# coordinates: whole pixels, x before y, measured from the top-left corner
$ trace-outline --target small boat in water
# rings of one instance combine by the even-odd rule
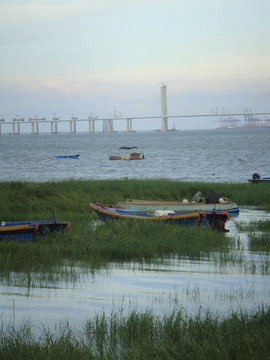
[[[170,210],[157,210],[153,212],[149,212],[137,210],[130,210],[118,207],[114,207],[109,205],[98,203],[94,203],[90,202],[89,204],[91,208],[95,211],[101,220],[105,221],[109,219],[120,220],[127,220],[129,219],[141,221],[150,221],[158,223],[172,223],[184,226],[197,226],[210,227],[219,230],[223,231],[227,231],[225,228],[225,224],[230,216],[228,212],[208,212],[176,213]]]
[[[131,210],[151,211],[160,210],[158,209],[167,210],[172,210],[176,212],[183,212],[187,213],[197,211],[215,212],[224,211],[228,212],[231,214],[239,214],[239,209],[238,205],[234,202],[224,201],[217,203],[194,202],[190,202],[186,201],[186,202],[150,200],[135,200],[129,199],[122,202],[121,201],[116,204],[116,206]]]
[[[66,231],[70,228],[71,224],[70,222],[60,222],[53,220],[48,220],[46,221],[28,221],[8,222],[2,221],[0,224],[0,240],[6,239],[9,240],[13,240],[17,239],[22,240],[32,240],[39,236],[44,236],[52,234],[54,232],[61,232]]]
[[[133,153],[124,155],[116,156],[110,156],[109,160],[138,160],[145,159],[145,157],[143,153],[139,153],[135,152]]]
[[[78,154],[76,155],[60,155],[56,156],[56,159],[78,159],[80,155]]]
[[[270,177],[262,177],[257,173],[253,174],[253,175],[252,179],[249,179],[248,182],[256,184],[263,184],[270,183]]]

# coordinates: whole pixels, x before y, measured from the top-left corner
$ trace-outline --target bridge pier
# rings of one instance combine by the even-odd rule
[[[71,120],[70,119],[69,124],[70,133],[76,133],[76,120]]]
[[[127,132],[132,132],[132,120],[134,119],[128,118],[126,119],[127,125],[127,129],[126,127],[127,131],[126,129]]]
[[[168,126],[167,109],[167,85],[163,84],[162,83],[161,90],[161,132],[165,132],[168,131]]]
[[[58,131],[58,127],[57,124],[58,124],[56,120],[55,122],[55,133],[56,135]]]
[[[95,120],[90,118],[89,119],[89,133],[95,132]]]
[[[113,119],[108,119],[107,122],[107,132],[113,132]]]

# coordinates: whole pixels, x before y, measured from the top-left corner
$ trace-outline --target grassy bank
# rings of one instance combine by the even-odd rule
[[[176,181],[162,180],[91,180],[87,181],[79,180],[72,180],[68,181],[39,183],[23,182],[4,182],[0,183],[0,194],[1,198],[0,209],[0,219],[17,220],[23,218],[37,216],[46,216],[51,215],[51,211],[55,209],[57,216],[68,215],[75,212],[79,215],[89,211],[88,205],[89,201],[97,201],[114,204],[118,201],[129,198],[142,199],[152,199],[181,200],[185,198],[192,199],[195,194],[200,190],[205,198],[211,190],[216,191],[220,197],[228,197],[231,201],[235,201],[241,206],[251,205],[260,207],[270,211],[270,186],[266,185],[250,184],[203,183],[188,183]]]
[[[241,205],[255,205],[269,209],[270,185],[235,184],[186,183],[163,180],[125,180],[91,181],[70,181],[41,183],[19,182],[10,182],[0,183],[0,221],[53,219],[54,214],[59,221],[71,221],[72,225],[70,231],[63,236],[57,235],[51,238],[42,238],[36,243],[25,243],[17,241],[0,241],[0,272],[6,279],[11,272],[37,273],[41,271],[49,275],[61,272],[67,260],[71,268],[79,263],[93,270],[112,261],[153,261],[170,256],[197,259],[208,257],[214,252],[228,252],[231,240],[220,234],[207,229],[187,228],[163,224],[142,224],[134,222],[125,222],[109,224],[102,226],[92,226],[93,221],[97,219],[96,213],[90,212],[89,201],[99,201],[112,204],[128,198],[181,200],[185,198],[191,199],[199,189],[205,197],[211,190],[215,190],[220,196],[225,196]]]
[[[254,360],[269,359],[270,345],[269,341],[270,335],[270,309],[262,309],[253,314],[239,313],[241,314],[232,313],[227,319],[219,319],[209,314],[205,316],[198,315],[193,318],[186,316],[181,310],[161,318],[154,315],[150,312],[141,313],[133,312],[126,316],[113,313],[108,317],[103,314],[90,321],[88,321],[80,333],[73,331],[66,323],[58,335],[47,329],[42,329],[41,334],[37,337],[31,324],[27,324],[16,330],[11,326],[7,329],[0,330],[0,359],[20,359],[37,360],[42,359],[46,360],[55,359],[115,359],[171,359],[211,359]]]

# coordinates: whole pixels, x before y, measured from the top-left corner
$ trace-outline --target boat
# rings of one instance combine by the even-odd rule
[[[6,239],[9,240],[13,240],[17,239],[22,240],[33,240],[40,236],[44,236],[52,234],[54,232],[61,232],[66,231],[70,228],[71,224],[70,222],[60,222],[53,220],[48,220],[46,221],[26,221],[8,222],[2,221],[0,224],[0,240]]]
[[[133,146],[129,147],[130,146],[122,146],[118,148],[121,149],[125,149],[129,150],[133,149],[137,149],[137,146]]]
[[[251,183],[255,183],[256,184],[260,183],[263,184],[270,183],[270,177],[262,177],[264,178],[256,179],[251,179],[247,180]]]
[[[222,201],[218,203],[193,202],[184,201],[182,202],[173,201],[145,200],[138,200],[128,199],[125,201],[121,201],[116,204],[117,207],[121,207],[127,209],[133,210],[150,211],[154,211],[159,209],[168,210],[172,210],[176,212],[183,212],[188,213],[196,211],[216,212],[223,211],[229,212],[231,215],[239,213],[239,209],[238,205],[234,202],[226,201]]]
[[[131,210],[100,203],[96,203],[90,202],[89,205],[97,214],[102,221],[107,221],[108,219],[121,220],[129,220],[129,219],[141,221],[149,221],[159,223],[172,223],[184,226],[196,226],[209,227],[223,231],[227,231],[225,228],[225,224],[230,216],[228,212],[200,212],[182,213],[184,212],[177,213],[173,211],[169,210],[157,210],[153,212],[142,211],[138,210]]]
[[[145,157],[143,153],[139,153],[135,152],[133,153],[124,155],[116,156],[110,156],[109,160],[138,160],[145,159]]]
[[[56,159],[78,159],[80,155],[78,154],[76,155],[60,155],[56,156]]]
[[[248,182],[256,184],[260,183],[263,184],[261,183],[267,184],[265,183],[270,183],[270,177],[261,177],[258,173],[254,173],[252,179],[248,179]]]

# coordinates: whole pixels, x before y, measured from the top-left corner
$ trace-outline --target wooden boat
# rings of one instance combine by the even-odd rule
[[[12,239],[28,240],[32,240],[39,236],[43,236],[52,234],[54,232],[60,232],[67,231],[71,226],[70,222],[60,222],[53,220],[49,220],[47,221],[28,221],[8,222],[4,222],[0,223],[0,240],[5,239],[14,240]]]
[[[185,226],[208,226],[212,228],[220,230],[225,231],[225,224],[229,218],[229,213],[225,212],[208,212],[178,213],[168,210],[157,210],[154,212],[149,212],[137,210],[130,210],[99,203],[94,203],[90,202],[89,204],[91,208],[95,211],[101,220],[105,221],[109,219],[121,220],[126,220],[131,219],[141,221],[147,221],[167,223],[173,223]]]
[[[76,155],[60,155],[56,156],[56,159],[78,159],[80,155],[78,154]]]
[[[143,153],[139,153],[135,152],[133,153],[124,155],[116,156],[110,156],[109,160],[140,160],[145,158]]]
[[[197,211],[216,212],[221,211],[225,211],[230,213],[231,215],[239,213],[239,209],[238,205],[234,202],[227,201],[214,204],[210,204],[202,202],[187,202],[165,201],[143,200],[135,200],[129,199],[125,201],[116,203],[116,206],[132,210],[151,211],[160,210],[158,209],[167,210],[172,210],[176,212],[183,212],[187,213]]]
[[[249,179],[248,182],[256,184],[263,184],[270,183],[270,177],[265,177],[261,178]]]

